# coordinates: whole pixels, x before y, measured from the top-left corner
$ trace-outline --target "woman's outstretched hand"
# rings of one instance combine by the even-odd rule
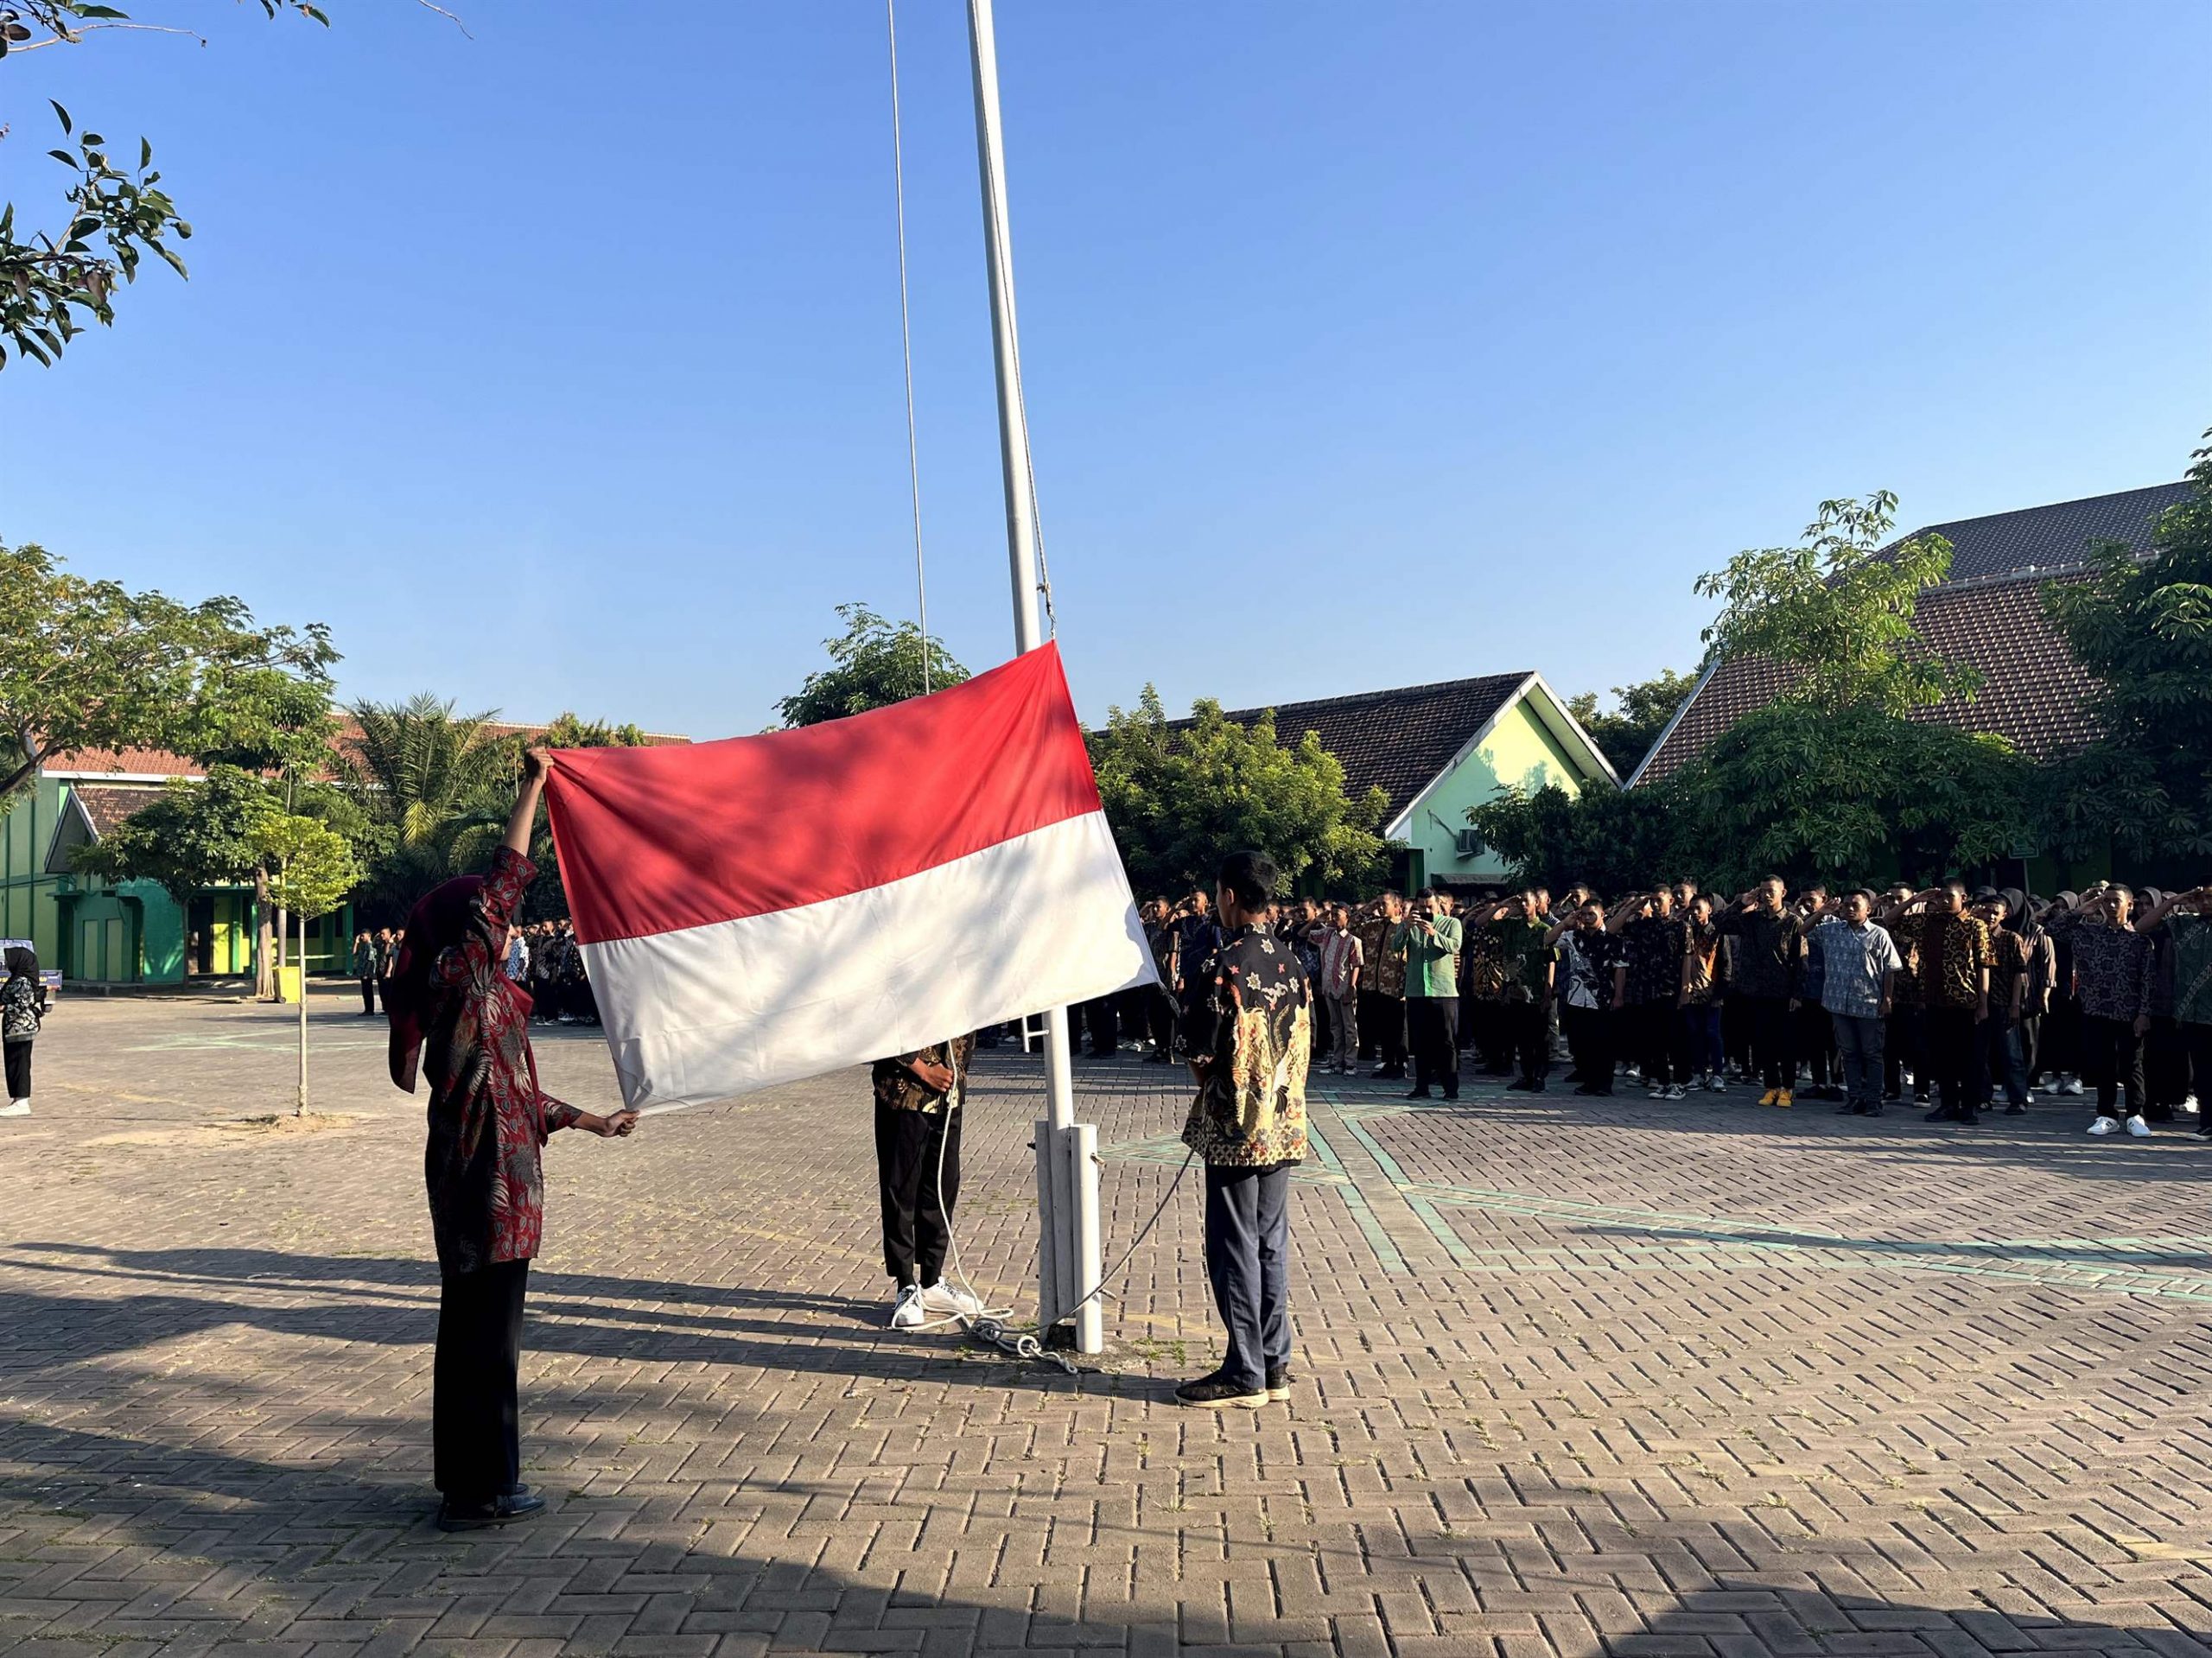
[[[579,1117],[577,1126],[601,1137],[611,1138],[630,1136],[640,1118],[636,1110],[626,1109],[608,1115],[583,1114]]]

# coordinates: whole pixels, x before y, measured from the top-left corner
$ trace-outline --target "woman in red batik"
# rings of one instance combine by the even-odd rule
[[[424,1170],[442,1283],[434,1376],[434,1451],[442,1530],[499,1526],[537,1512],[544,1502],[519,1482],[516,1386],[528,1264],[539,1248],[543,1212],[540,1148],[550,1132],[573,1126],[607,1137],[627,1136],[638,1121],[635,1111],[598,1116],[544,1095],[538,1086],[527,1031],[531,1000],[503,970],[509,922],[536,869],[525,854],[548,769],[543,751],[531,750],[510,823],[488,876],[450,880],[425,896],[411,912],[385,1001],[391,1025],[390,1071],[397,1086],[413,1092],[419,1058],[431,1086]]]

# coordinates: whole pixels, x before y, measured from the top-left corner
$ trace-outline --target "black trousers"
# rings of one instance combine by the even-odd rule
[[[1482,1070],[1488,1074],[1503,1075],[1510,1073],[1513,1039],[1508,1005],[1488,998],[1461,998],[1460,1032],[1462,1044],[1477,1051]]]
[[[950,1236],[949,1210],[957,1205],[960,1182],[961,1109],[925,1113],[878,1103],[875,1108],[874,1129],[879,1172],[885,1269],[900,1285],[933,1286],[941,1280]],[[941,1152],[944,1186],[938,1186]]]
[[[2055,994],[2042,1022],[2036,1059],[2037,1075],[2081,1075],[2083,1070],[2083,1015],[2077,1000],[2070,996]]]
[[[0,1045],[0,1051],[4,1051],[5,1099],[9,1102],[30,1099],[33,1040],[16,1040]]]
[[[378,981],[372,976],[363,976],[359,981],[363,1003],[363,1014],[373,1014],[376,1011],[376,997]]]
[[[1147,1032],[1159,1053],[1166,1054],[1173,1052],[1178,1009],[1173,996],[1160,987],[1153,987],[1144,991]]]
[[[1291,1353],[1287,1286],[1288,1165],[1267,1168],[1209,1166],[1205,1170],[1205,1251],[1209,1280],[1227,1334],[1221,1375],[1256,1393],[1263,1385],[1267,1368],[1286,1366]]]
[[[1606,1010],[1568,1006],[1560,1007],[1560,1020],[1579,1084],[1611,1092],[1614,1059],[1611,1029],[1613,1015]]]
[[[1885,1032],[1884,1080],[1885,1097],[1903,1097],[1903,1071],[1909,1067],[1915,1074],[1915,1093],[1925,1096],[1929,1077],[1922,1052],[1922,1010],[1916,1005],[1893,1003]]]
[[[1385,1066],[1402,1074],[1408,1058],[1406,999],[1363,989],[1360,991],[1359,1026],[1363,1049],[1371,1049]]]
[[[1834,1077],[1840,1077],[1840,1067],[1831,1067],[1831,1052],[1834,1044],[1833,1018],[1818,1001],[1802,1001],[1793,1019],[1793,1046],[1796,1058],[1805,1064],[1808,1082],[1815,1086],[1827,1087]]]
[[[1501,1010],[1520,1078],[1540,1082],[1548,1076],[1551,1065],[1548,1009],[1539,1003],[1504,1003]]]
[[[1757,995],[1740,998],[1748,1004],[1752,1037],[1753,1054],[1764,1088],[1770,1089],[1793,1088],[1796,1060],[1793,1021],[1786,997]]]
[[[2183,1033],[2185,1028],[2171,1016],[2153,1016],[2150,1029],[2142,1040],[2145,1104],[2154,1120],[2169,1121],[2190,1093],[2190,1069],[2189,1050]]]
[[[1085,1023],[1088,1030],[1090,1051],[1094,1055],[1110,1055],[1117,1050],[1120,1032],[1120,1009],[1116,998],[1110,995],[1095,999],[1084,1005]]]
[[[1746,1073],[1751,1069],[1753,1051],[1753,1019],[1751,1000],[1741,994],[1732,992],[1726,996],[1723,1005],[1723,1040],[1726,1058]]]
[[[434,1475],[435,1488],[458,1504],[481,1503],[512,1488],[519,1480],[517,1388],[529,1261],[522,1260],[442,1276],[434,1368]]]
[[[1961,1112],[1974,1109],[1976,1096],[1975,1082],[1980,1051],[1976,1009],[1938,1007],[1922,1010],[1922,1039],[1928,1065],[1944,1109]]]
[[[1629,1004],[1625,1011],[1634,1031],[1634,1053],[1647,1087],[1665,1087],[1682,1079],[1675,1069],[1676,1026],[1675,1008],[1670,1001],[1655,1001]]]
[[[1458,1098],[1459,1081],[1457,1034],[1459,1000],[1456,997],[1408,997],[1406,1004],[1416,1086],[1423,1090],[1440,1083],[1446,1098]]]
[[[2124,1094],[2127,1115],[2139,1115],[2143,1109],[2145,1087],[2141,1044],[2131,1021],[2092,1016],[2085,1013],[2081,1020],[2082,1076],[2096,1087],[2100,1115],[2118,1116],[2117,1105]]]

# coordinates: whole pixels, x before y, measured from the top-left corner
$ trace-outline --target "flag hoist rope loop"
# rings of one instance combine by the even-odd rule
[[[928,628],[918,473],[917,423],[913,381],[907,245],[903,180],[903,145],[896,39],[895,0],[886,0],[894,181],[894,199],[909,461],[918,612],[922,645],[922,690],[930,691]],[[1024,483],[1028,498],[1039,566],[1038,592],[1042,600],[1049,638],[1057,639],[1057,617],[1031,448],[1018,337],[1011,342],[1015,418],[1022,432],[1026,475]],[[1007,251],[997,250],[998,270],[995,273],[1002,289],[1011,289]],[[986,153],[982,165],[990,168],[991,158]]]
[[[920,651],[920,690],[925,696],[931,691],[930,649],[918,470],[917,422],[914,391],[903,175],[903,143],[899,100],[894,0],[886,0],[899,282],[906,423]]]

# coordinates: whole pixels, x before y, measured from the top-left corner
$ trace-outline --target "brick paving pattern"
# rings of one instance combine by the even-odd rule
[[[1325,1089],[1294,1210],[1297,1398],[1259,1413],[1178,1410],[1171,1383],[1214,1362],[1193,1181],[1178,1192],[1108,1313],[1116,1346],[1103,1372],[1071,1379],[932,1335],[887,1332],[863,1078],[851,1075],[650,1121],[631,1144],[562,1135],[549,1151],[549,1244],[533,1272],[524,1383],[525,1471],[552,1509],[511,1532],[448,1538],[429,1526],[428,1395],[435,1287],[420,1184],[418,1107],[383,1083],[381,1032],[330,996],[315,1010],[317,1106],[338,1117],[307,1132],[247,1120],[289,1109],[291,1058],[282,1011],[200,1003],[68,1002],[40,1044],[38,1114],[0,1138],[0,1651],[29,1655],[1094,1654],[1453,1658],[1466,1655],[2212,1653],[2206,1147],[2179,1132],[2145,1143],[2087,1140],[2078,1100],[1974,1131],[1757,1109],[1742,1091],[1673,1104],[1497,1093],[1422,1109],[1365,1081]],[[980,1288],[1033,1305],[1034,1062],[987,1055],[972,1115],[961,1241]],[[1083,1068],[1079,1114],[1101,1126],[1109,1255],[1175,1178],[1183,1097],[1173,1077],[1126,1058]],[[548,1085],[587,1105],[611,1103],[611,1071],[594,1033],[559,1032],[539,1044]]]

